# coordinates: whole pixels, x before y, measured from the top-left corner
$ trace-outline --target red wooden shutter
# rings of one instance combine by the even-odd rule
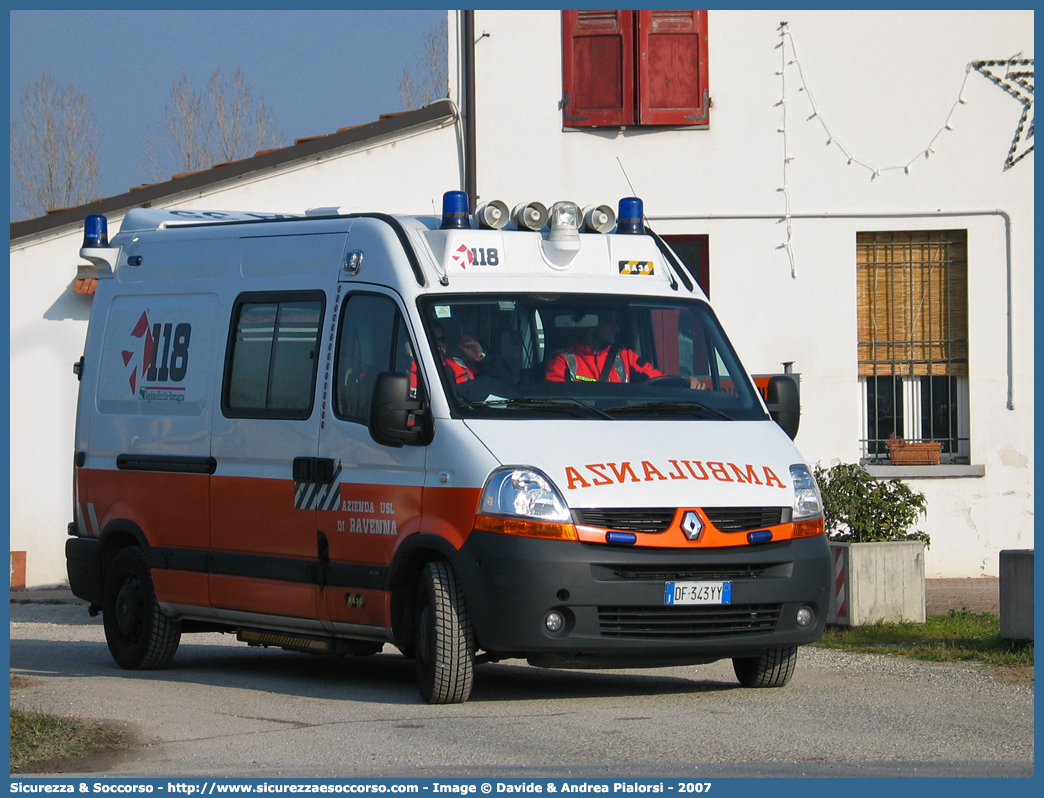
[[[634,11],[580,11],[563,11],[563,109],[564,125],[580,127],[634,125]]]
[[[638,123],[654,125],[709,125],[707,62],[707,10],[667,11],[638,11]]]

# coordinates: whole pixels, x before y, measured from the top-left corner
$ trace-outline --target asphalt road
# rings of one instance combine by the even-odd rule
[[[168,671],[123,672],[107,653],[100,618],[90,619],[83,604],[11,604],[11,671],[29,678],[30,686],[12,691],[12,707],[114,722],[128,730],[137,742],[121,754],[63,766],[87,773],[124,777],[368,777],[441,778],[651,777],[712,778],[773,776],[950,777],[1031,777],[1033,773],[1033,683],[1006,670],[981,666],[939,664],[805,648],[793,681],[781,690],[747,690],[738,686],[728,661],[705,666],[634,671],[558,671],[535,669],[520,661],[481,666],[469,703],[435,708],[422,702],[415,688],[413,665],[389,646],[375,657],[338,659],[250,648],[223,634],[187,635]]]

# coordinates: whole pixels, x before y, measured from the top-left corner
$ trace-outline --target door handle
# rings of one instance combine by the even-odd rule
[[[335,475],[335,463],[333,459],[329,458],[303,457],[296,457],[293,461],[292,469],[293,481],[300,483],[326,484],[332,482]]]

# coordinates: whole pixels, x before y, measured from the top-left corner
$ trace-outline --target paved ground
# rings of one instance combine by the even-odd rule
[[[928,614],[943,614],[952,609],[966,608],[969,612],[978,614],[983,613],[999,614],[999,578],[960,578],[956,579],[926,579],[926,602]]]
[[[704,666],[626,671],[552,671],[529,667],[517,659],[479,667],[471,700],[462,706],[430,707],[417,695],[413,664],[391,650],[372,657],[338,659],[248,648],[227,634],[186,635],[170,668],[162,671],[122,671],[107,654],[100,617],[90,618],[82,602],[36,590],[37,596],[10,604],[11,669],[20,682],[10,695],[13,708],[86,718],[112,724],[132,735],[128,747],[104,758],[47,764],[41,774],[141,777],[413,777],[417,778],[692,777],[1034,777],[1033,678],[1013,680],[1010,670],[969,663],[928,663],[903,658],[803,647],[793,681],[784,690],[745,690],[738,685],[728,660]]]

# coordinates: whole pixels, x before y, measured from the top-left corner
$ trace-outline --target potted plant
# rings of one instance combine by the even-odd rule
[[[877,480],[858,464],[840,464],[827,469],[816,466],[814,474],[822,494],[826,529],[834,563],[835,588],[827,623],[849,626],[857,626],[880,621],[910,621],[923,623],[925,618],[924,551],[930,542],[928,534],[912,528],[926,510],[926,496],[897,479]]]
[[[919,441],[915,442],[907,441],[893,433],[886,442],[890,459],[893,465],[934,465],[939,464],[942,443],[937,441]]]

